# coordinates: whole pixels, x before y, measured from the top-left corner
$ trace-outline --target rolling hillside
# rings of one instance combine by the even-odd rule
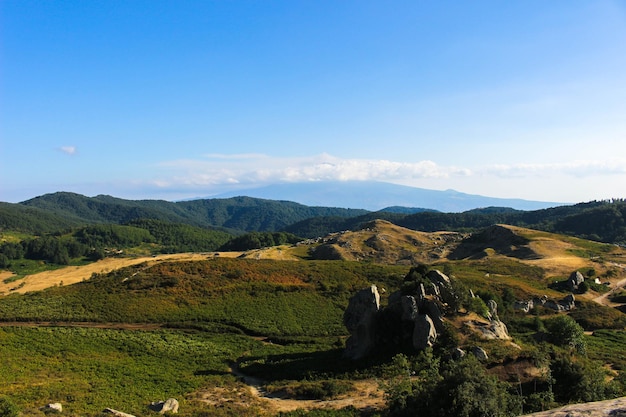
[[[453,392],[444,383],[467,387],[490,387],[513,403],[523,397],[524,410],[539,410],[573,401],[609,398],[623,392],[621,382],[626,364],[622,354],[626,314],[593,300],[624,284],[626,251],[618,246],[515,226],[493,225],[475,233],[414,231],[383,220],[372,220],[357,228],[289,245],[232,253],[205,253],[113,258],[86,265],[76,265],[18,278],[4,286],[0,302],[0,353],[8,360],[0,364],[0,386],[27,415],[45,416],[38,406],[51,401],[62,401],[66,415],[98,417],[105,406],[147,416],[147,403],[169,395],[179,399],[183,417],[203,417],[222,409],[224,416],[243,415],[266,417],[297,408],[325,408],[311,415],[365,417],[373,411],[394,416],[406,416],[394,408],[429,392]],[[390,304],[394,292],[413,287],[425,266],[449,273],[461,300],[460,309],[445,317],[445,325],[432,350],[426,353],[390,352],[352,363],[342,356],[348,335],[343,317],[353,295],[374,284],[381,290],[380,305]],[[582,271],[587,278],[597,277],[604,283],[576,294],[576,310],[559,313],[540,307],[527,314],[513,309],[516,301],[544,297],[557,301],[568,293],[554,283],[563,281],[574,271]],[[507,324],[512,340],[482,339],[478,329],[490,325],[486,302],[497,300],[499,318]],[[588,347],[584,356],[556,337],[553,326],[562,316],[571,321]],[[450,359],[453,346],[467,352],[480,348],[489,354],[483,361]],[[424,374],[445,385],[406,390],[407,384],[418,384]],[[450,374],[457,366],[467,367],[462,375]],[[578,387],[570,382],[587,374]],[[367,394],[373,401],[352,401]],[[577,322],[594,334],[586,336]],[[479,296],[471,299],[469,289]]]

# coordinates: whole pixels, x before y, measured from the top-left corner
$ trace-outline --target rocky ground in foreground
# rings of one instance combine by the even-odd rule
[[[524,415],[526,417],[597,417],[626,417],[626,397],[622,397],[616,399],[587,403],[567,405],[556,409]]]

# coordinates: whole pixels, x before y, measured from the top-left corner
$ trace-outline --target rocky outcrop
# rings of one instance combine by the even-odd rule
[[[426,314],[418,314],[414,322],[413,338],[412,340],[414,349],[422,350],[433,346],[437,338],[437,333],[432,319]]]
[[[398,291],[389,295],[388,304],[384,309],[380,307],[380,300],[376,286],[361,290],[351,298],[344,314],[344,324],[351,334],[347,341],[344,356],[353,359],[360,359],[379,349],[388,349],[395,346],[420,350],[433,346],[439,334],[444,331],[445,323],[444,313],[449,303],[453,303],[456,297],[450,278],[439,271],[433,270],[421,275],[420,281],[411,281],[412,291]]]
[[[371,287],[360,291],[351,298],[343,317],[343,323],[351,334],[346,343],[346,348],[343,355],[352,359],[359,359],[368,355],[376,347],[375,332],[375,317],[380,308],[380,297],[376,286],[372,285]]]
[[[169,399],[165,401],[153,402],[148,406],[149,409],[156,412],[161,414],[170,413],[174,414],[178,413],[179,404],[177,400],[173,398],[169,398]]]
[[[536,297],[530,300],[522,300],[516,301],[513,307],[516,310],[528,313],[535,307],[542,307],[559,312],[569,311],[575,308],[575,297],[572,293],[560,300],[556,300],[548,299],[547,295],[540,298]]]
[[[488,355],[486,351],[481,347],[475,347],[473,348],[472,349],[472,353],[479,361],[484,362],[488,360]]]
[[[579,290],[579,286],[585,281],[584,276],[579,271],[575,271],[570,274],[570,275],[566,283],[568,289],[572,292],[576,292]]]
[[[497,309],[497,303],[493,300],[489,300],[487,304],[489,309],[489,322],[474,320],[467,323],[471,328],[480,334],[483,339],[494,340],[492,339],[506,340],[510,340],[511,338],[508,333],[508,330],[505,324],[499,320]]]
[[[403,351],[412,350],[419,351],[433,346],[441,335],[447,331],[446,313],[453,311],[459,304],[460,295],[455,293],[456,286],[448,276],[437,270],[426,271],[422,266],[411,269],[405,278],[402,290],[390,293],[386,307],[380,307],[380,299],[376,286],[361,290],[352,297],[344,314],[344,324],[351,334],[346,343],[344,357],[352,359],[361,359],[377,351]],[[484,339],[511,340],[506,325],[498,319],[497,302],[489,301],[489,320],[479,318],[467,324]]]

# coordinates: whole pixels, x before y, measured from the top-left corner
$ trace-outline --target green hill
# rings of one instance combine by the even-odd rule
[[[126,200],[102,195],[94,197],[87,197],[72,193],[60,192],[41,196],[23,202],[18,205],[42,210],[64,220],[68,224],[111,223],[124,224],[137,219],[153,219],[176,223],[183,223],[195,226],[208,227],[220,227],[240,231],[277,231],[291,224],[310,217],[327,216],[352,217],[366,213],[366,210],[358,210],[323,207],[309,207],[297,203],[241,197],[173,202],[158,200]],[[50,230],[55,226],[49,225]],[[0,221],[4,221],[0,216]]]

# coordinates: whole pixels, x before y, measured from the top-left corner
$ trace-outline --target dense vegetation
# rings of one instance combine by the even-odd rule
[[[123,252],[144,254],[187,251],[244,250],[289,243],[334,231],[355,228],[377,217],[417,230],[485,230],[464,241],[439,268],[451,276],[459,296],[448,308],[454,313],[434,347],[418,353],[403,345],[355,362],[341,357],[347,333],[342,320],[348,301],[357,290],[376,284],[381,291],[382,305],[395,289],[413,295],[424,281],[425,265],[418,268],[343,261],[272,261],[213,257],[204,261],[143,264],[95,275],[78,284],[0,297],[0,404],[0,415],[45,415],[38,407],[55,400],[64,403],[65,415],[96,417],[105,406],[147,416],[149,402],[175,397],[181,401],[181,416],[268,415],[254,398],[232,399],[243,385],[230,371],[233,367],[264,380],[266,391],[301,398],[327,399],[351,392],[354,380],[375,379],[384,385],[387,406],[377,414],[386,417],[414,415],[417,408],[422,416],[505,416],[540,410],[575,401],[593,401],[626,394],[626,360],[622,354],[626,336],[626,314],[585,300],[577,300],[575,311],[559,314],[537,306],[528,315],[514,310],[515,301],[545,294],[558,299],[562,287],[548,280],[544,268],[522,262],[529,236],[508,236],[500,243],[491,234],[493,223],[507,223],[616,243],[626,243],[625,201],[596,202],[529,212],[494,207],[465,213],[407,212],[396,210],[382,213],[307,207],[292,203],[244,198],[174,203],[159,201],[128,201],[105,196],[91,198],[61,192],[17,204],[0,204],[0,268],[30,268],[34,264],[74,265]],[[518,346],[479,338],[464,325],[466,318],[489,317],[488,300],[497,301],[498,312]],[[587,259],[602,259],[611,246],[564,237],[575,244],[572,250]],[[371,415],[351,407],[341,410],[293,411],[283,416],[356,416]],[[458,346],[467,351],[480,347],[490,352],[483,363],[471,355],[456,359],[450,349]],[[228,399],[216,406],[202,402],[200,393],[216,389]],[[466,256],[490,251],[510,257]],[[602,287],[587,283],[581,291],[600,291]],[[624,292],[611,295],[614,301],[624,300]],[[620,274],[607,267],[602,273]]]
[[[533,211],[524,211],[494,207],[472,210],[461,213],[444,213],[425,210],[403,210],[394,207],[378,212],[369,212],[362,210],[321,207],[311,207],[291,202],[242,197],[174,202],[151,200],[132,201],[106,196],[87,197],[77,194],[60,192],[41,196],[18,204],[0,203],[0,230],[15,230],[37,234],[65,230],[70,227],[96,223],[128,224],[139,219],[152,219],[170,223],[228,229],[238,234],[244,232],[288,232],[296,236],[315,237],[342,230],[353,230],[361,224],[374,219],[384,219],[404,227],[420,231],[461,230],[471,231],[499,223],[514,225],[552,232],[566,234],[609,243],[626,244],[626,201],[619,199],[608,201],[596,201]]]
[[[383,352],[367,360],[347,361],[341,357],[346,331],[341,319],[349,298],[358,290],[374,283],[387,294],[419,284],[425,269],[338,261],[277,262],[273,261],[218,258],[196,262],[174,262],[130,267],[93,277],[76,285],[52,287],[44,291],[0,297],[0,322],[57,323],[57,327],[0,326],[0,355],[7,359],[0,364],[0,391],[9,395],[10,403],[32,415],[41,413],[36,407],[51,401],[63,401],[68,415],[95,416],[106,406],[145,416],[147,403],[174,396],[182,402],[181,416],[204,417],[208,406],[198,401],[194,392],[217,387],[232,390],[240,384],[227,370],[233,362],[245,373],[265,379],[267,390],[303,398],[327,398],[351,391],[351,381],[372,377],[384,382],[388,408],[380,413],[387,416],[413,415],[417,406],[423,416],[504,416],[539,410],[573,401],[592,401],[624,394],[624,364],[620,354],[624,341],[624,314],[620,329],[595,331],[593,336],[585,336],[582,327],[568,315],[542,314],[526,315],[513,311],[514,296],[509,286],[491,286],[485,281],[483,269],[514,272],[520,284],[531,281],[539,285],[536,268],[519,264],[450,263],[443,267],[460,279],[459,288],[470,285],[481,298],[459,297],[458,320],[471,311],[483,314],[488,299],[498,301],[500,318],[507,323],[521,350],[495,341],[484,341],[454,327],[431,349],[421,352]],[[247,409],[232,401],[210,415],[263,415],[267,412],[249,397]],[[461,360],[452,360],[449,348],[457,344],[467,349],[480,345],[490,352],[488,362],[483,364],[470,355]],[[511,375],[492,373],[504,365],[532,369],[537,376],[511,380]],[[356,408],[337,411],[301,412],[284,415],[361,416]],[[598,310],[581,309],[578,318],[581,322],[614,310],[599,306]],[[606,363],[613,365],[613,382],[607,382]],[[133,331],[115,328],[131,324],[141,329]],[[548,289],[538,286],[537,294]]]
[[[64,233],[49,234],[41,236],[30,236],[0,243],[0,268],[13,269],[24,259],[44,261],[55,265],[67,265],[82,259],[94,261],[106,256],[119,254],[123,249],[145,246],[145,253],[161,253],[214,251],[234,237],[232,234],[222,231],[196,227],[184,224],[174,224],[158,220],[138,219],[126,225],[108,224],[97,224],[83,227]]]
[[[172,223],[187,224],[200,227],[216,227],[240,231],[278,231],[290,224],[312,217],[327,216],[353,217],[366,213],[366,210],[347,209],[323,207],[311,207],[291,202],[239,197],[224,199],[210,199],[176,202],[156,200],[126,200],[103,195],[88,197],[73,193],[60,192],[37,197],[18,204],[3,203],[0,207],[0,229],[20,230],[25,232],[36,233],[47,231],[56,231],[59,224],[74,225],[97,223],[106,223],[125,224],[138,219],[154,219]],[[49,213],[50,221],[54,224],[44,227],[37,223],[32,225],[28,222],[19,219],[25,214],[37,212]]]

